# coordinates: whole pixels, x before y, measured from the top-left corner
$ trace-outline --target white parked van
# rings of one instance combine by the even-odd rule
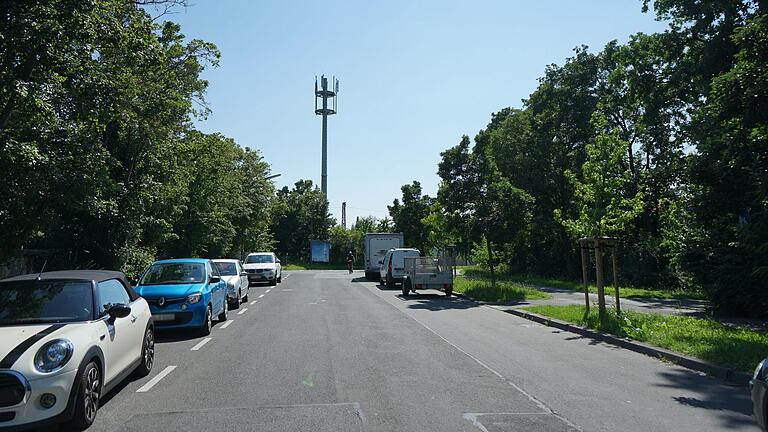
[[[395,248],[403,248],[403,233],[366,233],[364,240],[364,263],[365,275],[367,279],[378,280],[381,264],[378,262],[382,261],[388,250]]]
[[[388,251],[382,261],[380,272],[380,280],[389,288],[393,288],[396,283],[402,283],[404,274],[404,258],[408,256],[419,256],[421,255],[419,250],[414,248],[395,248]]]

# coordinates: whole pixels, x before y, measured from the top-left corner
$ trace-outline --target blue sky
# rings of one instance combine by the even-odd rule
[[[204,77],[210,82],[207,98],[214,113],[197,126],[205,132],[222,132],[242,145],[258,149],[281,177],[275,179],[278,188],[306,178],[320,185],[321,121],[314,113],[313,87],[315,74],[337,75],[341,82],[337,115],[329,118],[328,191],[331,210],[340,221],[341,202],[346,200],[348,224],[357,216],[387,216],[387,204],[400,195],[400,185],[420,180],[425,192],[434,196],[438,187],[437,166],[441,151],[458,143],[463,134],[473,136],[488,123],[491,113],[507,106],[517,107],[534,89],[547,64],[561,64],[582,43],[595,52],[614,38],[625,42],[632,33],[662,31],[666,25],[641,12],[641,0],[434,1],[311,1],[192,0],[190,6],[168,17],[180,23],[186,36],[216,43],[222,53],[221,67],[205,71]]]

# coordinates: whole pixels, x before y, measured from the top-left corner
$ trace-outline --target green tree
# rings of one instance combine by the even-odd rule
[[[564,218],[559,209],[554,212],[555,219],[561,222],[574,237],[591,236],[615,236],[624,231],[643,209],[642,192],[631,193],[634,189],[633,175],[626,160],[625,150],[627,146],[626,142],[620,139],[617,132],[605,131],[599,135],[594,142],[587,145],[587,159],[582,168],[582,178],[569,171],[565,172],[572,183],[578,208],[578,217],[572,219]],[[598,117],[597,124],[606,125],[605,119]]]
[[[329,205],[325,195],[309,180],[298,180],[291,191],[286,186],[278,192],[270,210],[272,215],[271,228],[275,241],[275,249],[279,255],[298,262],[307,262],[309,258],[309,240],[329,240],[330,230],[336,223],[329,212]]]
[[[414,247],[425,253],[427,253],[428,231],[423,221],[429,214],[431,205],[434,200],[427,195],[423,195],[421,186],[418,181],[414,181],[409,185],[404,185],[401,187],[402,197],[402,201],[395,199],[392,205],[388,207],[389,213],[392,219],[395,232],[402,232],[407,245]]]

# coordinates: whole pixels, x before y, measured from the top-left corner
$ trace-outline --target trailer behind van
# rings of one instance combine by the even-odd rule
[[[401,248],[404,244],[403,233],[366,233],[364,240],[364,255],[365,275],[368,280],[379,280],[379,274],[380,262],[389,249],[396,248]]]

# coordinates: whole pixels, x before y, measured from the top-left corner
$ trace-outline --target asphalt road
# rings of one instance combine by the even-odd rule
[[[466,300],[444,298],[442,293],[429,292],[403,300],[398,290],[387,290],[363,279],[361,272],[350,275],[343,271],[287,271],[279,287],[253,287],[249,303],[230,313],[230,321],[216,324],[209,339],[190,337],[180,333],[158,334],[155,368],[149,377],[123,384],[106,396],[91,431],[177,431],[188,430],[253,431],[571,431],[678,431],[757,430],[751,417],[751,405],[747,389],[730,386],[658,360],[545,327]]]

